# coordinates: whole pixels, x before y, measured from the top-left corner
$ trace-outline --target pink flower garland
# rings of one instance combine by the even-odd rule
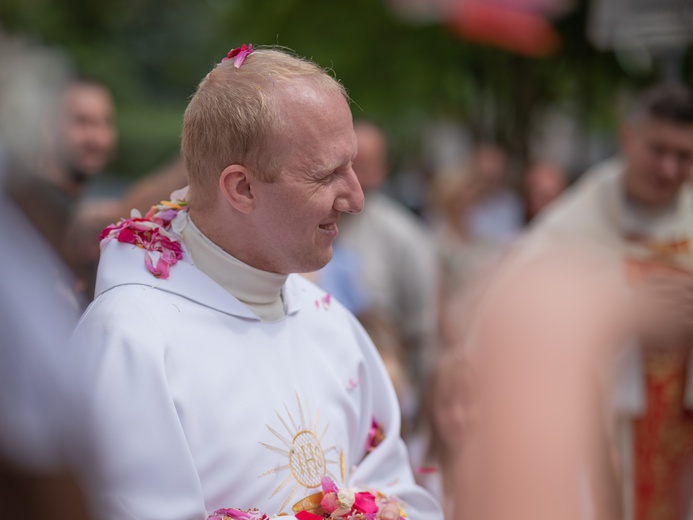
[[[244,511],[231,508],[226,508],[224,509],[219,509],[209,516],[207,520],[268,520],[268,516],[255,509]]]
[[[136,217],[125,219],[104,229],[99,238],[102,247],[114,238],[119,242],[129,243],[145,250],[145,267],[156,277],[164,279],[169,278],[170,268],[182,259],[182,247],[180,243],[168,230],[171,222],[186,204],[185,200],[173,202],[163,201],[158,205],[152,207],[144,217]],[[157,252],[161,253],[155,267],[149,252]]]
[[[295,515],[298,520],[323,520],[327,518],[331,520],[375,520],[380,510],[389,504],[395,504],[399,506],[399,502],[390,498],[379,492],[361,491],[357,492],[347,489],[339,489],[334,481],[330,477],[324,476],[321,482],[323,493],[323,497],[317,512],[303,511],[299,512]],[[206,520],[266,520],[267,516],[254,509],[247,511],[243,511],[235,509],[219,509],[209,516]],[[406,515],[400,506],[400,520],[406,520]]]

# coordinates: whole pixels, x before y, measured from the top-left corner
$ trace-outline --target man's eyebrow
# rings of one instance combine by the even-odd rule
[[[314,173],[315,175],[328,174],[333,172],[339,169],[344,167],[347,163],[343,162],[337,163],[326,163],[321,166],[315,168]]]

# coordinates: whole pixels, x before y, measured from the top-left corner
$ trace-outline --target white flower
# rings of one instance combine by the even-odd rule
[[[355,501],[355,496],[354,492],[348,489],[342,489],[344,490],[339,490],[337,498],[340,506],[344,508],[351,509]]]

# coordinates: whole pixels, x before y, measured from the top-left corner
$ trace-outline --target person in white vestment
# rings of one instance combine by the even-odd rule
[[[83,410],[84,447],[90,457],[83,473],[97,518],[182,519],[241,518],[282,515],[300,518],[367,518],[427,520],[441,519],[441,510],[429,494],[415,484],[400,433],[400,414],[391,382],[372,342],[354,317],[336,300],[296,273],[316,271],[329,261],[341,214],[361,212],[364,198],[351,164],[358,150],[345,88],[315,64],[282,51],[245,46],[234,50],[203,79],[183,116],[182,151],[189,177],[189,190],[152,209],[145,217],[126,219],[104,230],[96,296],[75,330],[71,352],[82,368],[74,390]]]
[[[693,189],[690,182],[693,169],[693,92],[683,85],[660,84],[645,92],[635,104],[622,130],[622,156],[601,163],[586,173],[576,186],[569,190],[538,218],[520,250],[520,254],[528,258],[542,250],[574,244],[600,247],[620,261],[620,277],[639,291],[634,297],[647,304],[628,348],[624,348],[619,362],[614,395],[614,412],[619,420],[613,434],[620,453],[618,460],[623,479],[623,519],[688,519],[693,512],[693,425],[690,412],[693,408],[693,371],[691,314],[693,297]]]

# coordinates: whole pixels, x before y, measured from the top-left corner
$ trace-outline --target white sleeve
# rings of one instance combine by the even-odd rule
[[[356,453],[362,453],[363,457],[352,471],[349,480],[349,486],[364,490],[376,490],[401,501],[408,520],[441,520],[443,516],[441,509],[433,497],[415,482],[410,463],[407,449],[400,435],[401,415],[395,392],[386,370],[375,347],[362,330],[362,348],[365,359],[361,384],[362,414],[360,420],[358,441],[362,445],[354,447]],[[369,433],[373,419],[382,427],[384,438],[374,450],[366,454]]]
[[[92,304],[77,328],[71,342],[71,353],[80,367],[75,385],[79,407],[79,425],[85,438],[81,471],[88,494],[93,500],[94,518],[122,519],[205,520],[206,514],[199,478],[168,386],[165,365],[166,338],[160,336],[162,328],[153,321],[142,304],[137,308],[137,299],[117,289],[107,293]]]

